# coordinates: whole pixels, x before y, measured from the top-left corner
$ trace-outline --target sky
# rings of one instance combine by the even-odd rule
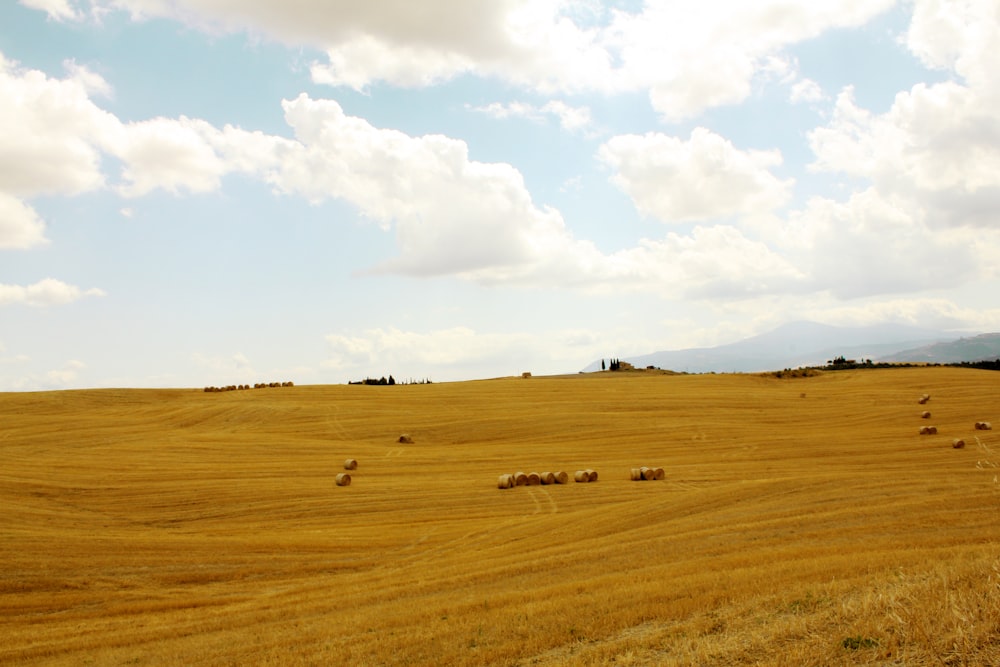
[[[371,377],[439,381],[577,372],[597,359],[730,343],[799,319],[851,327],[892,322],[968,334],[1000,330],[1000,10],[1000,0],[702,0],[696,3],[646,0],[370,0],[9,0],[0,8],[0,392],[107,387],[195,387],[278,381],[331,385]]]

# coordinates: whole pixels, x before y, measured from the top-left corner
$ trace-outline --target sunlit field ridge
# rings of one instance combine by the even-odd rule
[[[300,386],[225,392],[126,389],[0,394],[0,665],[996,665],[1000,657],[1000,435],[973,426],[984,419],[1000,426],[1000,375],[988,371],[937,367],[832,372],[794,378],[759,375],[684,375],[632,372],[393,386]],[[496,488],[499,474],[568,471],[569,483]],[[630,469],[663,466],[664,480],[630,481]],[[358,460],[349,486],[334,483],[348,457]],[[588,468],[600,473],[596,483],[574,483],[573,472]],[[918,434],[929,423],[938,434]]]

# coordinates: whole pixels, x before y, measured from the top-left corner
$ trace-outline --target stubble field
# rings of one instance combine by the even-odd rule
[[[394,386],[302,386],[213,393],[196,390],[105,390],[0,394],[0,665],[1000,665],[1000,434],[973,429],[975,422],[1000,417],[1000,374],[947,367],[830,372],[811,377],[629,373]],[[569,484],[497,489],[500,473],[562,471],[570,474]],[[663,481],[630,482],[631,467],[663,466]],[[360,462],[349,487],[333,483],[348,457]],[[596,469],[596,483],[573,483],[574,471]],[[928,423],[938,427],[938,435],[917,434]]]

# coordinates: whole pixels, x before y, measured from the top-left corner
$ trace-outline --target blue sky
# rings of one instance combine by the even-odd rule
[[[335,383],[381,375],[438,381],[579,371],[595,359],[728,343],[800,318],[847,326],[894,322],[968,333],[1000,330],[997,302],[1000,192],[1000,57],[996,53],[1000,4],[982,0],[840,1],[706,0],[700,3],[526,0],[331,3],[320,0],[19,0],[0,9],[0,243],[0,391],[117,386],[191,387],[286,380],[302,384]]]

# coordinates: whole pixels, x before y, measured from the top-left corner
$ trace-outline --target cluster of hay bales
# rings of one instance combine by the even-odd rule
[[[541,472],[543,473],[532,472],[526,473],[522,472],[518,472],[511,474],[502,474],[498,477],[497,488],[502,489],[513,488],[519,486],[549,485],[554,484],[566,484],[568,481],[568,473],[561,471],[557,472]]]
[[[351,484],[352,478],[350,474],[346,473],[337,473],[335,480],[337,486],[348,486]],[[347,458],[344,463],[344,470],[353,471],[358,468],[358,460],[353,458]]]
[[[238,385],[229,385],[221,387],[207,386],[203,389],[205,393],[232,391],[239,391],[252,389],[250,384],[240,384]],[[286,382],[257,383],[253,385],[253,389],[276,387],[291,387],[295,385],[292,381]]]
[[[579,470],[575,472],[574,477],[575,482],[580,483],[585,483],[596,482],[598,478],[598,473],[591,469],[586,469],[584,470]]]
[[[922,426],[919,431],[920,435],[935,435],[939,432],[936,426]],[[951,444],[954,449],[961,449],[965,448],[966,444],[965,440],[961,438],[953,438]],[[977,421],[974,426],[976,430],[991,430],[992,427],[990,422],[982,421]],[[925,393],[919,398],[918,403],[922,405],[927,403],[930,399],[930,395]],[[931,417],[931,413],[925,410],[921,414],[921,418],[928,419]]]
[[[649,467],[643,466],[639,468],[632,468],[630,472],[630,479],[633,481],[641,481],[662,480],[665,476],[665,470],[661,467]]]

